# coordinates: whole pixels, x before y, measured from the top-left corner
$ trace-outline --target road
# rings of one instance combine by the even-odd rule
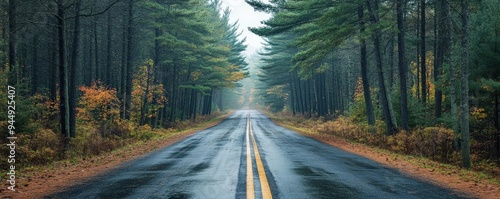
[[[269,120],[265,115],[253,110],[239,110],[218,125],[199,132],[175,144],[124,164],[104,174],[83,183],[46,197],[47,198],[203,198],[281,198],[285,199],[334,198],[461,198],[460,194],[407,176],[397,171],[365,158],[346,152],[278,126]]]

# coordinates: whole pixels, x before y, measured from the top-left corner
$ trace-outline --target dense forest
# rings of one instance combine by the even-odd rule
[[[248,76],[247,65],[242,53],[246,48],[245,39],[240,37],[237,22],[230,23],[228,9],[223,9],[219,0],[174,0],[170,1],[148,0],[25,0],[21,1],[9,0],[0,2],[0,54],[1,104],[7,105],[7,100],[15,102],[15,112],[1,115],[1,131],[4,138],[9,136],[7,126],[13,125],[19,143],[18,154],[21,164],[35,164],[77,155],[97,154],[126,144],[122,141],[135,136],[150,137],[150,135],[137,135],[139,130],[177,128],[184,121],[194,121],[198,118],[238,107],[244,102],[239,81]],[[16,95],[7,95],[13,87]]]
[[[196,121],[226,110],[240,108],[251,103],[256,107],[314,121],[339,122],[330,126],[326,123],[319,125],[318,131],[330,132],[342,125],[342,136],[410,154],[421,155],[444,162],[459,164],[465,168],[473,167],[473,162],[486,162],[498,167],[500,156],[500,122],[499,118],[500,72],[500,5],[497,0],[338,0],[244,0],[256,10],[271,14],[271,18],[262,22],[263,26],[249,28],[252,32],[265,38],[264,48],[254,57],[243,57],[247,43],[239,31],[238,22],[230,22],[228,9],[223,9],[220,0],[29,0],[19,1],[10,0],[0,2],[0,104],[6,105],[15,100],[15,111],[0,115],[0,132],[7,138],[12,125],[19,140],[18,156],[27,165],[78,156],[86,156],[126,145],[132,140],[147,139],[170,128],[192,125]],[[249,70],[249,62],[257,66]]]
[[[245,0],[257,10],[273,14],[273,18],[262,22],[264,26],[251,28],[252,32],[266,38],[265,49],[258,54],[260,58],[255,102],[275,112],[288,112],[294,115],[330,120],[341,117],[346,117],[367,132],[383,135],[371,143],[383,142],[393,146],[391,149],[421,156],[427,150],[442,151],[439,159],[449,163],[457,156],[463,167],[471,168],[471,161],[498,161],[500,156],[499,103],[500,73],[500,5],[497,0],[470,1],[466,0],[368,0],[331,1],[327,0],[271,0],[267,2],[255,0]],[[356,129],[352,136],[365,143],[369,133],[361,136]],[[451,143],[440,137],[447,137],[447,132],[454,132]],[[420,146],[423,153],[413,153]],[[445,149],[449,146],[453,148],[451,152]]]

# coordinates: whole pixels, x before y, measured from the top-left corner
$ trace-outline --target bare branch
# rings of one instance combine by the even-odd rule
[[[103,10],[97,13],[92,13],[92,12],[88,14],[83,14],[77,15],[80,17],[90,17],[100,15],[105,13],[112,7],[117,3],[121,1],[122,0],[116,0],[110,4]],[[70,16],[72,17],[65,18],[65,20],[70,19],[72,19],[76,17],[76,16]]]

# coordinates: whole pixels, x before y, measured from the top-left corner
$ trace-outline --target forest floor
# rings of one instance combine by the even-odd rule
[[[0,198],[27,198],[31,199],[38,198],[42,198],[48,194],[61,191],[66,187],[82,183],[93,177],[106,172],[114,168],[127,161],[132,160],[151,152],[168,146],[181,140],[195,133],[200,130],[214,126],[221,122],[221,121],[232,113],[229,113],[211,120],[205,123],[196,125],[189,129],[165,135],[161,137],[157,137],[147,141],[140,141],[119,149],[101,155],[88,158],[82,158],[55,162],[49,165],[28,168],[21,171],[23,177],[16,180],[16,192],[8,190],[6,182],[0,189]]]
[[[299,127],[295,124],[289,123],[285,121],[273,119],[274,122],[284,127],[295,131],[301,134],[346,151],[352,153],[362,156],[407,174],[412,177],[432,183],[439,186],[451,189],[456,191],[465,193],[474,197],[488,199],[496,199],[500,194],[500,179],[489,179],[484,173],[463,169],[456,166],[440,163],[424,158],[399,154],[385,150],[349,141],[330,135],[313,132],[311,130]]]

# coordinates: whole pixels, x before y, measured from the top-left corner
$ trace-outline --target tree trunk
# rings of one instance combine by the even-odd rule
[[[58,41],[59,51],[59,83],[60,103],[59,101],[60,120],[61,132],[64,137],[70,137],[69,126],[69,115],[68,104],[69,106],[68,97],[68,86],[67,69],[65,61],[65,49],[64,26],[64,15],[63,0],[58,0],[57,7],[57,16],[56,14],[57,22]]]
[[[0,37],[1,40],[4,41],[8,41],[8,37],[9,33],[4,30],[8,30],[8,21],[7,17],[1,17],[0,22],[0,29],[3,31],[0,31],[1,36]],[[4,70],[2,71],[6,71],[8,67],[8,57],[2,57],[2,59],[0,60],[1,68]],[[3,52],[8,52],[8,45],[5,45],[2,41],[2,44],[0,44],[0,50]],[[4,8],[5,7],[7,3],[6,1],[2,1],[1,3],[0,1],[0,6]]]
[[[366,111],[368,124],[371,128],[373,128],[375,124],[375,120],[373,106],[371,98],[370,87],[368,78],[367,63],[367,56],[366,41],[362,37],[361,41],[360,54],[360,58],[361,72],[363,88],[363,92],[365,100]],[[361,5],[359,6],[358,7],[358,14],[360,26],[360,35],[363,35],[365,31],[364,12],[363,6]],[[375,130],[370,132],[375,133]]]
[[[76,0],[75,9],[74,30],[73,43],[73,47],[71,55],[71,62],[69,82],[69,125],[70,137],[76,137],[76,116],[75,118],[76,110],[76,76],[78,65],[79,46],[80,26],[80,12],[81,0]]]
[[[375,59],[376,63],[379,84],[380,90],[380,97],[386,125],[387,129],[387,135],[391,134],[396,131],[395,126],[393,123],[388,99],[388,94],[386,88],[383,71],[380,47],[381,30],[378,27],[373,34],[374,46]],[[373,25],[378,23],[378,0],[374,1],[367,1],[368,9],[370,14],[370,18]]]
[[[462,159],[462,166],[467,169],[471,168],[470,150],[469,117],[469,106],[468,102],[469,98],[468,96],[469,88],[468,84],[469,68],[469,62],[468,55],[469,57],[468,46],[468,0],[462,0],[461,2],[462,6],[461,17],[462,24],[461,29],[462,33],[461,40],[461,68],[460,72],[461,88],[461,123],[461,135],[462,141],[461,145]]]
[[[443,66],[450,63],[451,41],[451,28],[450,7],[446,0],[440,0],[440,8],[438,14],[439,14],[438,21],[439,25],[438,26],[438,45],[437,54],[436,65],[434,69],[434,74],[435,82],[439,82],[442,71]],[[442,91],[439,86],[436,86],[435,99],[435,118],[441,118],[442,108]],[[458,133],[457,131],[454,132]],[[456,116],[456,114],[453,115]],[[453,130],[459,130],[458,129]]]
[[[426,66],[426,42],[425,44],[426,36],[426,30],[425,32],[426,26],[426,20],[425,16],[426,10],[426,0],[421,0],[421,8],[420,12],[421,14],[421,18],[420,22],[421,22],[420,28],[421,28],[420,34],[421,40],[420,48],[421,52],[420,51],[421,59],[421,63],[420,61],[421,67],[421,71],[420,69],[421,75],[421,83],[422,101],[424,105],[425,106],[427,98],[427,93]]]
[[[111,45],[112,39],[112,31],[111,26],[112,28],[112,22],[111,13],[112,12],[108,11],[107,16],[107,47],[106,58],[107,62],[106,67],[106,72],[105,76],[106,82],[107,85],[112,86],[111,74],[112,70],[112,49]]]
[[[93,25],[93,30],[94,36],[93,34],[94,50],[94,54],[95,72],[95,80],[102,80],[102,74],[100,70],[101,70],[99,66],[99,57],[98,50],[99,46],[98,41],[98,36],[97,31],[98,33],[97,26],[97,19],[94,18]]]
[[[495,110],[494,117],[494,123],[496,131],[495,138],[496,156],[498,158],[500,158],[500,132],[499,115],[499,100],[498,91],[495,91],[495,105],[494,112]]]
[[[38,86],[38,66],[37,68],[38,62],[38,50],[39,38],[39,34],[37,33],[36,32],[33,38],[33,58],[31,72],[32,72],[31,77],[32,82],[31,83],[31,95],[34,95],[36,92],[37,94]]]
[[[9,29],[9,39],[8,43],[9,49],[8,53],[9,67],[8,66],[10,75],[8,79],[9,85],[13,85],[17,83],[16,73],[14,68],[16,64],[16,11],[16,5],[17,1],[13,0],[9,0],[8,9],[8,13],[9,21],[8,19]]]
[[[146,81],[146,86],[141,109],[140,118],[140,124],[141,126],[147,123],[146,120],[147,111],[148,103],[148,98],[150,83],[150,73],[151,67],[149,63],[146,64],[147,69],[146,76],[147,76]]]
[[[132,69],[132,37],[133,9],[133,0],[129,0],[128,5],[128,10],[127,17],[128,15],[127,31],[127,43],[126,74],[126,80],[125,97],[124,118],[128,120],[130,119],[131,96],[132,88],[132,74],[133,76]]]
[[[124,20],[123,25],[124,29],[122,37],[122,51],[120,73],[121,71],[120,78],[120,87],[118,94],[118,96],[119,100],[123,103],[120,103],[120,116],[123,120],[125,117],[125,96],[127,72],[126,66],[127,54],[127,44],[128,46],[127,39],[127,30],[128,30],[127,26],[127,22],[128,21]]]
[[[388,85],[390,86],[390,90],[392,90],[393,89],[395,72],[394,61],[394,40],[395,36],[394,32],[391,36],[391,38],[388,45],[389,45],[388,54],[389,68],[390,66],[389,70]]]
[[[57,76],[56,78],[57,71],[56,56],[57,55],[56,46],[55,35],[57,35],[56,22],[56,16],[52,16],[54,17],[48,17],[46,25],[49,32],[47,40],[48,61],[49,69],[49,98],[52,102],[56,102],[57,90],[56,84],[57,80]],[[53,10],[53,6],[52,1],[48,0],[47,6],[49,10]]]
[[[400,91],[401,96],[400,97],[401,119],[401,123],[402,127],[405,131],[409,131],[408,120],[407,83],[407,75],[408,71],[407,67],[405,54],[406,50],[405,45],[405,38],[404,15],[404,10],[403,8],[405,4],[405,0],[398,0],[396,4],[397,13],[398,39],[398,54],[399,64],[398,62],[399,69]],[[424,85],[426,84],[421,84]]]
[[[152,101],[151,103],[152,107],[157,107],[157,101],[158,97],[156,91],[157,84],[160,83],[157,81],[163,77],[161,76],[165,74],[160,63],[161,45],[161,44],[158,38],[161,36],[161,31],[159,28],[155,28],[154,49],[152,57],[153,57],[153,72],[154,70],[153,79],[153,96]],[[159,110],[161,110],[160,108],[156,108],[152,110],[151,127],[156,128],[159,115]]]
[[[91,63],[91,51],[90,42],[88,42],[90,36],[89,35],[89,31],[84,31],[83,40],[83,58],[82,63],[85,63],[83,72],[83,83],[88,86],[91,86],[92,82],[92,66],[87,63]],[[83,29],[85,30],[88,28],[84,26]]]

